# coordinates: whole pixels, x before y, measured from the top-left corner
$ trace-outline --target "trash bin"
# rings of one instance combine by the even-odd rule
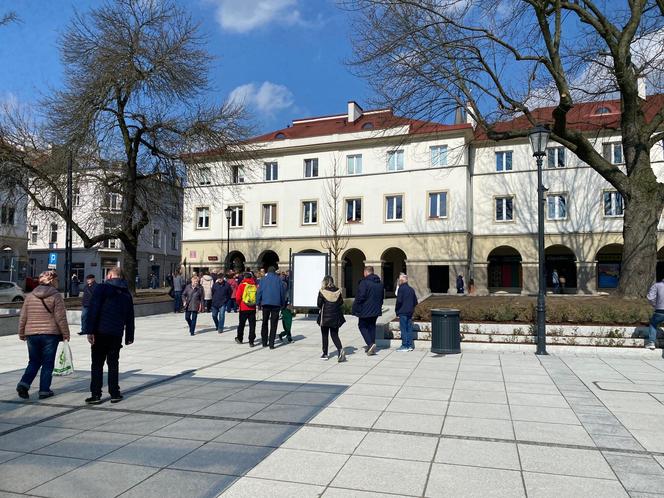
[[[460,333],[460,321],[459,310],[455,309],[434,309],[431,311],[432,331],[432,339],[431,352],[439,354],[454,354],[461,353],[460,344],[461,340]]]

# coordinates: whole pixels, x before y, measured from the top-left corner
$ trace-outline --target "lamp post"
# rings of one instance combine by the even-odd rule
[[[546,285],[545,269],[544,246],[544,194],[546,190],[542,182],[542,169],[543,159],[546,154],[546,150],[550,132],[546,127],[539,125],[529,132],[529,138],[533,153],[537,163],[538,183],[538,259],[539,279],[537,303],[536,309],[537,313],[537,355],[547,355],[546,348],[546,309],[545,305]]]
[[[233,209],[229,206],[227,206],[224,211],[227,222],[227,246],[226,265],[225,263],[226,271],[230,269],[231,262],[229,261],[230,251],[230,222],[232,214]]]

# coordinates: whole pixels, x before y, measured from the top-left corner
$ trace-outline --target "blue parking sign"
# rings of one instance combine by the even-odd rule
[[[57,267],[57,253],[51,252],[53,253],[49,253],[48,262],[48,269],[56,269]]]

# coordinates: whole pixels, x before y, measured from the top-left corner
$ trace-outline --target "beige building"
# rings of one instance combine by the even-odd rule
[[[20,197],[11,192],[3,191],[0,195],[0,280],[16,282],[21,286],[24,285],[28,263],[27,250],[28,241],[26,221],[27,204],[24,197]]]

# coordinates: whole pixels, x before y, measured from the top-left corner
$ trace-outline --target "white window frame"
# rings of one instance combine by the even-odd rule
[[[38,225],[30,225],[30,230],[31,244],[33,244],[33,245],[38,243],[38,233],[39,233],[38,229]]]
[[[493,207],[494,211],[494,221],[498,223],[510,223],[515,221],[515,195],[501,195],[494,197]],[[501,202],[502,206],[502,211],[503,215],[502,219],[498,217],[498,202]],[[507,218],[508,208],[507,202],[510,201],[511,203],[511,218]]]
[[[556,147],[551,147],[547,148],[547,168],[550,169],[562,168],[566,167],[567,155],[565,147],[558,146]],[[562,165],[561,162],[561,155],[562,157]]]
[[[404,221],[405,217],[404,215],[405,211],[405,196],[401,193],[395,194],[386,194],[384,198],[384,222],[400,222]],[[400,199],[401,203],[401,217],[399,218],[396,217],[398,204],[397,203],[397,199]],[[392,203],[393,217],[389,219],[390,203]]]
[[[437,145],[430,147],[430,159],[431,167],[444,167],[448,165],[448,145]]]
[[[16,212],[15,208],[7,205],[1,206],[0,224],[8,226],[14,226],[16,223]]]
[[[505,151],[495,151],[496,168],[497,172],[513,171],[513,150],[507,150]],[[507,157],[511,158],[508,165]],[[499,157],[502,158],[499,165]]]
[[[308,158],[304,160],[304,178],[315,178],[319,176],[319,163],[318,158]]]
[[[261,227],[274,227],[278,226],[278,203],[274,202],[261,203]],[[273,207],[273,213],[271,208],[268,222],[270,223],[266,223],[266,218],[265,216],[267,207]]]
[[[108,249],[119,249],[119,239],[115,238],[113,239],[107,239],[102,242],[102,247]],[[103,229],[105,234],[109,232],[114,229],[113,223],[109,221],[105,221]]]
[[[362,174],[363,170],[363,163],[362,154],[351,154],[346,156],[346,169],[347,175],[357,175]]]
[[[546,199],[546,216],[548,221],[559,221],[566,220],[569,215],[569,208],[568,197],[567,193],[562,192],[560,193],[553,193],[547,194]],[[560,199],[558,198],[564,199],[564,216],[561,216],[561,203],[557,201],[554,205],[554,216],[552,217],[550,216],[551,200],[554,199]]]
[[[230,228],[244,228],[244,205],[240,204],[238,205],[233,205],[229,206],[231,209],[231,217],[229,221]]]
[[[449,214],[449,193],[445,189],[440,191],[435,191],[427,192],[427,219],[430,220],[444,219],[448,218]],[[445,211],[444,216],[440,214],[440,195],[444,195],[445,200],[444,205]],[[432,202],[435,195],[436,199],[436,210],[437,214],[434,216],[431,215]]]
[[[301,224],[305,226],[318,225],[318,200],[306,200],[301,202],[302,215],[301,216]],[[307,222],[307,215],[309,216],[309,220]]]
[[[344,204],[344,215],[345,223],[350,224],[355,224],[362,223],[363,219],[363,197],[353,197],[351,198],[346,198]],[[352,205],[352,215],[350,220],[348,217],[348,210]],[[358,219],[357,215],[357,204],[359,200],[359,207],[360,205],[359,213],[360,215]]]
[[[264,182],[271,182],[278,181],[278,162],[274,161],[264,162]]]
[[[209,230],[211,223],[211,211],[209,206],[199,206],[195,208],[195,228],[198,230]]]
[[[114,211],[119,211],[121,208],[121,199],[119,194],[112,192],[107,192],[105,200],[105,206],[107,210]]]
[[[75,207],[80,207],[81,203],[81,199],[80,188],[75,186],[72,190],[72,206]]]
[[[59,228],[57,223],[51,223],[49,227],[49,244],[58,244]]]
[[[152,240],[152,244],[153,248],[157,249],[161,249],[161,243],[162,245],[161,236],[161,230],[157,228],[155,228],[154,230],[153,228]]]
[[[616,190],[604,190],[602,193],[602,211],[605,218],[622,218],[624,215],[624,200],[621,194]],[[607,209],[606,196],[609,195],[609,204],[610,212],[607,213]],[[621,212],[617,213],[617,212],[619,207]]]
[[[177,232],[171,232],[171,250],[177,250]]]
[[[235,184],[244,183],[245,181],[245,171],[243,165],[235,165],[232,167],[231,178],[231,183]]]
[[[199,185],[203,186],[207,186],[212,184],[211,175],[211,168],[209,167],[200,167],[200,172]]]
[[[403,148],[398,150],[388,151],[387,154],[387,171],[393,172],[398,171],[404,170],[404,164],[405,160],[404,156],[404,152]]]
[[[602,144],[602,154],[604,158],[608,160],[612,164],[624,164],[624,153],[621,142],[606,142]]]

